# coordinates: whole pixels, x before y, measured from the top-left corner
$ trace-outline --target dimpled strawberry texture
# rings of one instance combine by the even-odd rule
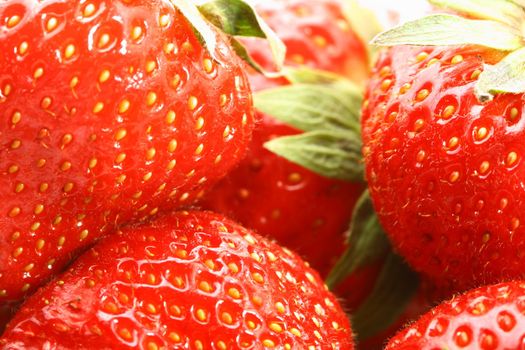
[[[207,212],[183,212],[159,219],[150,226],[130,227],[102,242],[77,260],[69,271],[30,298],[10,324],[1,341],[11,349],[39,348],[45,346],[62,349],[75,347],[105,349],[120,348],[159,349],[163,348],[208,349],[260,349],[264,348],[289,349],[353,349],[349,321],[332,294],[328,292],[319,276],[296,255],[230,221],[219,215]]]
[[[506,278],[524,277],[525,251],[523,204],[525,197],[522,180],[525,175],[523,156],[525,152],[525,125],[523,115],[523,95],[499,95],[492,101],[485,104],[480,103],[474,94],[474,87],[484,64],[493,64],[502,58],[497,53],[476,47],[440,48],[396,47],[381,53],[368,88],[362,122],[366,173],[375,207],[383,225],[397,249],[417,271],[421,272],[443,287],[462,291],[482,284],[496,283]]]
[[[475,349],[490,350],[525,349],[525,282],[510,282],[489,286],[485,286],[456,297],[438,306],[390,340],[386,350],[402,349],[407,350]]]
[[[325,277],[334,262],[344,249],[343,232],[347,229],[354,204],[363,189],[361,185],[325,178],[275,155],[263,147],[264,143],[276,137],[298,134],[298,130],[282,123],[263,113],[256,113],[257,123],[247,156],[244,161],[205,197],[203,206],[235,218],[248,227],[255,229],[258,233],[275,238],[281,244],[297,251]],[[295,0],[274,0],[261,2],[256,9],[287,46],[286,64],[293,66],[303,65],[361,79],[368,74],[367,52],[363,42],[359,39],[342,13],[342,3],[332,0],[313,1]],[[271,69],[272,60],[267,47],[259,41],[249,39],[243,41],[251,55],[267,69]],[[270,79],[249,70],[249,79],[254,92],[288,83],[283,79]]]
[[[178,207],[191,203],[208,186],[222,176],[242,157],[251,134],[252,122],[251,98],[245,76],[238,60],[219,36],[215,62],[202,47],[188,23],[168,0],[100,1],[43,1],[19,0],[0,3],[0,138],[0,299],[16,299],[30,290],[51,273],[60,269],[76,249],[86,246],[119,224],[132,220],[143,220],[167,208]]]

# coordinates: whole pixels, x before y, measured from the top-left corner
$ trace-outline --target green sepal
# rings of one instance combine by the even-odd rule
[[[417,274],[408,267],[401,257],[392,252],[388,256],[379,275],[375,285],[370,295],[352,315],[352,328],[354,332],[358,337],[357,342],[364,340],[381,332],[386,330],[398,320],[417,293],[419,285],[419,279]]]
[[[302,166],[322,176],[337,179],[351,181],[363,181],[364,175],[364,167],[361,158],[361,142],[359,132],[348,130],[344,132],[333,130],[322,130],[320,131],[314,131],[292,136],[280,137],[267,142],[263,145],[270,151],[292,162]]]
[[[475,18],[482,19],[492,20],[517,27],[522,20],[525,13],[521,6],[507,0],[429,0],[430,3],[440,8],[447,9],[451,9],[455,11]]]
[[[355,206],[349,230],[348,243],[348,247],[336,264],[325,281],[330,288],[333,288],[358,269],[374,262],[379,261],[385,257],[391,249],[390,243],[380,224],[372,203],[368,190],[362,194]]]
[[[492,100],[496,94],[503,93],[514,93],[516,94],[525,92],[525,47],[511,53],[495,65],[486,65],[479,77],[475,87],[475,94],[481,102],[486,102]]]
[[[360,89],[353,83],[349,80],[345,78],[340,75],[327,71],[320,70],[314,69],[307,67],[285,67],[283,71],[283,76],[292,84],[317,84],[324,85],[347,84],[351,87],[348,88],[355,90],[357,93]]]
[[[285,123],[304,131],[334,130],[339,131],[351,130],[358,133],[360,128],[359,124],[362,95],[359,89],[348,83],[338,83],[331,85],[309,84],[295,84],[262,91],[254,95],[254,104],[257,109]]]
[[[238,55],[256,70],[268,76],[272,77],[279,76],[284,64],[286,53],[286,47],[277,35],[257,14],[253,7],[243,0],[210,0],[198,6],[198,11],[211,23],[227,34],[233,37],[251,37],[267,39],[272,52],[276,68],[276,72],[267,72],[251,58],[245,48],[236,40],[232,38],[232,45]]]
[[[428,46],[465,45],[471,44],[484,46],[504,51],[513,51],[522,47],[523,41],[519,31],[511,27],[496,21],[484,20],[472,20],[453,15],[445,14],[434,14],[412,21],[406,23],[380,34],[373,39],[372,43],[376,45],[385,46],[405,45]]]
[[[365,43],[369,41],[378,34],[384,30],[383,26],[381,25],[373,11],[360,4],[355,0],[343,0],[343,13],[352,26],[352,28]]]

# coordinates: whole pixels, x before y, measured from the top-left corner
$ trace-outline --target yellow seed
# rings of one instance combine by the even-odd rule
[[[114,138],[115,138],[116,141],[120,141],[125,138],[127,134],[127,130],[125,129],[119,129],[115,134]]]
[[[204,126],[205,123],[204,118],[200,117],[199,117],[196,122],[195,129],[197,130],[201,130]]]
[[[195,110],[198,104],[198,99],[194,96],[190,96],[190,98],[188,100],[188,106],[190,110]]]
[[[271,324],[270,322],[269,328],[273,331],[279,333],[283,331],[283,330],[282,326],[277,323],[273,322]]]
[[[58,246],[63,246],[66,240],[65,236],[60,236],[57,243]]]
[[[475,80],[478,79],[481,73],[481,70],[477,69],[471,74],[471,79]]]
[[[151,92],[151,91],[147,94],[146,101],[146,105],[150,107],[154,105],[157,101],[158,96],[157,95],[155,92]]]
[[[317,35],[313,37],[313,41],[318,47],[322,48],[326,47],[328,43],[326,38],[322,36],[318,35]]]
[[[69,59],[75,54],[76,50],[75,46],[72,44],[70,44],[66,46],[64,53],[64,57],[67,59]]]
[[[138,40],[142,37],[143,33],[143,31],[142,27],[138,26],[135,26],[132,30],[131,36],[133,40],[137,41]]]
[[[10,216],[8,217],[15,217],[19,215],[21,211],[22,210],[18,207],[13,207],[10,211],[8,215]]]
[[[21,141],[19,140],[15,140],[11,143],[11,147],[12,149],[16,149],[20,148],[21,144]]]
[[[443,111],[441,115],[442,118],[446,120],[447,120],[454,114],[456,109],[455,106],[451,105],[448,105]]]
[[[93,15],[95,13],[96,9],[95,5],[91,3],[88,3],[84,8],[83,13],[83,17],[89,17]]]
[[[151,160],[155,157],[156,153],[156,149],[154,148],[150,148],[147,152],[146,154],[146,158],[147,160]]]
[[[44,68],[40,67],[38,67],[33,74],[33,78],[37,79],[42,78],[42,77],[44,74]]]
[[[512,109],[511,107],[510,114],[510,118],[513,122],[518,116],[519,112],[517,108],[513,107]]]
[[[23,248],[21,247],[16,248],[13,252],[12,255],[12,256],[16,258],[20,256],[23,252]]]
[[[281,302],[277,302],[276,304],[275,302],[275,306],[279,314],[280,312],[281,314],[285,312],[286,310],[284,306]]]
[[[16,26],[16,25],[20,23],[21,19],[21,17],[17,15],[14,15],[10,17],[7,22],[7,26],[8,28],[12,28]]]
[[[223,312],[221,315],[221,320],[225,323],[229,325],[233,324],[233,319],[231,315],[227,312]]]
[[[34,232],[38,230],[41,225],[40,222],[36,222],[32,224],[30,228],[31,231]]]
[[[18,193],[22,192],[24,190],[25,186],[23,183],[18,183],[15,187],[15,192]]]
[[[415,123],[414,124],[414,131],[418,132],[422,130],[425,124],[425,123],[423,119],[417,119]]]
[[[71,163],[67,161],[66,161],[61,164],[60,169],[63,171],[68,171],[71,167]]]
[[[202,309],[198,309],[196,313],[196,318],[202,322],[206,321],[207,316],[205,311]]]
[[[453,171],[449,176],[449,180],[451,183],[455,183],[459,179],[460,175],[458,171]]]
[[[429,55],[429,54],[425,52],[423,52],[419,53],[416,57],[416,61],[418,62],[421,62],[426,59]]]
[[[170,23],[170,19],[169,15],[165,14],[164,14],[159,17],[159,24],[161,27],[165,27]]]
[[[24,41],[19,45],[18,52],[20,55],[24,55],[26,54],[29,47],[28,43],[25,41]]]
[[[508,153],[506,160],[506,165],[508,166],[512,166],[516,163],[518,158],[518,154],[516,152],[512,151]]]
[[[34,268],[35,264],[33,263],[31,263],[29,264],[24,267],[24,271],[27,272],[31,271]]]
[[[457,55],[453,57],[451,61],[451,64],[457,64],[463,61],[463,56],[461,55]]]
[[[104,83],[108,81],[111,76],[111,75],[110,71],[106,69],[101,72],[99,76],[99,81],[100,83]]]
[[[427,66],[428,67],[439,62],[439,59],[436,58],[432,58],[432,59],[428,61]]]
[[[252,277],[254,281],[261,284],[264,283],[264,279],[262,275],[260,273],[256,272],[254,273],[252,273]]]
[[[201,281],[199,284],[199,289],[207,293],[209,293],[213,292],[213,288],[209,283],[205,281]]]
[[[301,337],[302,335],[300,331],[299,330],[295,328],[291,328],[290,331],[291,333],[297,337]]]
[[[273,348],[275,347],[275,343],[272,340],[268,339],[264,339],[266,340],[262,340],[264,341],[262,342],[264,346],[269,348]]]
[[[381,84],[381,90],[386,91],[389,89],[392,83],[392,80],[390,79],[385,79]]]
[[[404,93],[408,92],[412,85],[409,83],[405,83],[400,89],[399,93],[402,94],[406,94]]]
[[[448,142],[448,147],[449,149],[453,149],[456,148],[459,143],[459,138],[454,136],[455,137],[450,138]]]
[[[477,130],[476,135],[476,139],[477,141],[481,141],[487,137],[488,133],[488,132],[487,128],[483,127],[481,127]]]
[[[111,38],[109,34],[105,33],[100,36],[97,46],[98,44],[98,48],[102,48],[101,49],[107,46],[111,40]]]
[[[37,215],[41,214],[44,210],[44,205],[40,204],[38,204],[35,206],[34,213]]]
[[[430,92],[428,89],[422,89],[417,93],[416,98],[417,101],[422,101],[426,99],[429,96]]]
[[[196,155],[200,155],[203,152],[204,146],[205,145],[201,144],[196,148],[195,153]]]
[[[490,163],[487,161],[483,161],[480,166],[480,168],[479,170],[481,174],[485,174],[489,169],[490,167]]]
[[[45,240],[43,239],[38,239],[36,243],[36,249],[38,250],[42,250],[45,244]]]
[[[87,229],[83,229],[85,230],[82,230],[79,237],[80,241],[81,241],[85,240],[88,236],[89,235],[89,231]]]
[[[58,22],[57,18],[53,17],[51,17],[47,20],[46,25],[46,31],[49,32],[50,32],[57,28],[58,24]]]
[[[130,106],[130,101],[126,99],[125,99],[120,102],[118,110],[119,114],[123,114],[127,112],[129,110]]]
[[[241,298],[241,294],[238,289],[231,287],[233,288],[229,288],[228,293],[229,296],[235,299],[239,299]]]
[[[157,65],[155,61],[148,61],[146,64],[146,72],[148,73],[152,73],[157,67]]]
[[[205,58],[203,61],[203,65],[205,72],[209,74],[213,72],[213,63],[209,58]]]

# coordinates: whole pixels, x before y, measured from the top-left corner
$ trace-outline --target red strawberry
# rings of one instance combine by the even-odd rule
[[[363,110],[363,137],[367,176],[371,195],[382,224],[398,250],[416,270],[423,273],[439,284],[462,290],[485,283],[496,283],[503,279],[524,277],[525,251],[523,204],[525,197],[522,180],[525,170],[523,161],[525,126],[522,113],[524,94],[500,94],[488,102],[475,92],[487,82],[482,72],[500,61],[508,53],[486,47],[473,45],[455,46],[443,46],[431,47],[396,46],[382,53],[373,72]],[[454,23],[475,28],[490,24],[448,15],[431,16],[433,23],[446,22],[454,29]],[[500,36],[486,36],[480,31],[477,36],[487,38],[484,45],[497,47]],[[440,32],[437,28],[422,28],[425,24],[419,23],[420,33]],[[456,42],[468,34],[460,31],[450,37]],[[398,35],[400,42],[405,42],[400,30],[396,29],[392,35]],[[494,28],[507,27],[494,21]],[[388,33],[377,39],[388,41]],[[405,28],[416,26],[410,23]]]
[[[443,303],[435,308],[390,340],[386,350],[405,349],[429,350],[438,349],[480,349],[485,350],[522,349],[525,344],[525,282],[517,281],[482,287],[468,292]]]
[[[362,185],[327,179],[275,155],[263,147],[265,142],[276,137],[298,134],[298,130],[278,122],[270,116],[258,112],[258,123],[248,155],[238,168],[216,187],[206,198],[204,206],[213,210],[228,214],[260,233],[275,238],[282,244],[296,250],[310,262],[323,276],[327,274],[334,261],[344,248],[342,232],[347,228],[354,204],[362,190]],[[367,56],[364,44],[356,35],[342,13],[342,6],[338,0],[327,0],[311,2],[300,0],[274,0],[262,2],[257,9],[287,46],[287,64],[292,65],[304,64],[313,68],[322,69],[361,78],[367,74]],[[246,45],[254,58],[265,66],[269,65],[270,57],[259,42],[246,41]],[[271,80],[253,73],[249,75],[253,90],[260,90],[278,84],[288,84],[285,80]]]
[[[8,349],[49,348],[87,348],[108,349],[137,348],[150,349],[173,348],[211,349],[278,348],[353,349],[348,320],[335,299],[326,289],[319,276],[294,254],[256,235],[219,215],[207,212],[183,212],[159,219],[150,226],[129,227],[103,241],[76,261],[69,271],[28,299],[10,324],[1,341]]]
[[[0,5],[1,30],[0,39],[0,101],[2,114],[0,160],[0,300],[17,299],[66,263],[72,254],[123,222],[145,219],[164,209],[184,205],[198,197],[203,189],[224,175],[243,154],[252,128],[251,98],[243,71],[237,59],[219,34],[215,56],[202,46],[189,23],[169,0],[101,1],[26,1],[3,1]]]

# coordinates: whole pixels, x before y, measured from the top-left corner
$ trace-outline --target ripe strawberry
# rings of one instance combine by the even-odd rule
[[[470,349],[494,350],[501,349],[522,349],[525,344],[525,282],[517,281],[482,287],[468,292],[441,304],[426,314],[418,321],[408,327],[390,340],[386,350],[403,349]]]
[[[12,349],[41,348],[141,348],[145,349],[178,348],[210,349],[315,348],[353,349],[349,324],[335,297],[328,292],[318,275],[294,254],[232,222],[219,215],[207,212],[183,212],[161,218],[150,226],[129,227],[103,241],[77,260],[68,272],[30,297],[9,325],[0,342]]]
[[[211,53],[203,47],[189,23],[169,0],[103,1],[3,1],[0,5],[1,22],[0,59],[0,102],[2,115],[0,161],[0,300],[16,300],[62,267],[77,250],[88,245],[123,222],[145,219],[162,210],[191,203],[206,187],[224,175],[243,154],[252,128],[251,98],[243,70],[221,35],[217,34],[217,51]]]
[[[263,235],[275,238],[282,244],[296,250],[325,277],[334,261],[344,249],[342,232],[347,228],[353,207],[363,187],[359,185],[325,178],[275,155],[263,147],[264,143],[276,137],[298,134],[298,130],[282,123],[263,113],[257,113],[258,122],[248,154],[242,164],[207,195],[204,203],[205,207],[231,216]],[[367,73],[367,56],[364,44],[356,35],[342,13],[342,6],[338,0],[326,0],[311,2],[300,0],[275,0],[261,2],[257,10],[287,46],[287,65],[304,65],[362,79]],[[259,42],[246,40],[246,45],[252,56],[266,68],[270,65],[269,53]],[[272,80],[251,72],[249,76],[252,88],[256,91],[280,84],[288,84],[285,80]]]
[[[366,170],[371,195],[381,222],[397,249],[417,271],[422,272],[440,285],[462,290],[485,283],[496,283],[504,279],[524,277],[525,251],[523,204],[525,198],[522,183],[525,168],[522,158],[524,151],[523,94],[500,93],[490,102],[478,92],[488,82],[482,71],[491,72],[507,53],[489,47],[497,47],[500,36],[485,36],[481,32],[473,34],[486,39],[482,46],[469,45],[455,46],[440,45],[431,47],[395,46],[383,52],[374,69],[363,110],[362,127]],[[493,21],[479,22],[448,15],[437,15],[432,17],[433,24],[442,21],[453,24],[458,23],[465,27],[487,26]],[[422,22],[417,24],[423,33],[446,32],[447,28],[428,27]],[[449,37],[458,44],[462,37],[472,33],[459,32]],[[399,42],[411,43],[401,34],[402,28],[391,32],[401,38]],[[507,28],[498,22],[493,22],[494,28]],[[388,41],[389,33],[377,39]],[[413,28],[414,24],[407,24],[406,28]]]

